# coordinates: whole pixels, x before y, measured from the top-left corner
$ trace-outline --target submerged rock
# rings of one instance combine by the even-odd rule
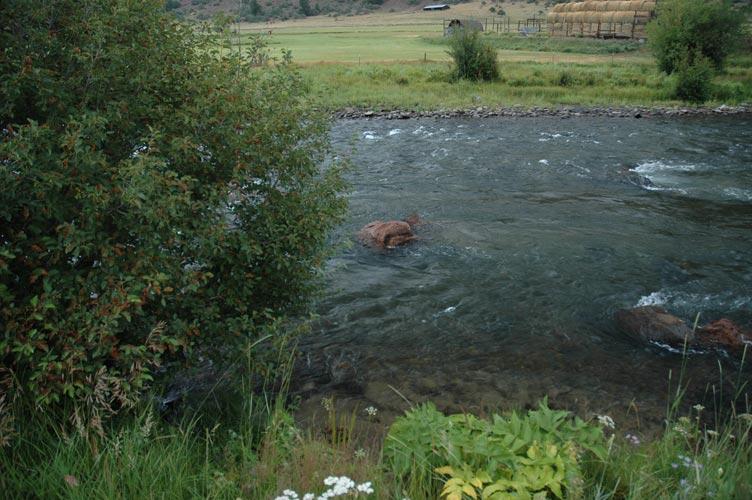
[[[375,221],[368,224],[362,228],[358,234],[359,240],[365,244],[377,248],[393,248],[408,243],[416,238],[412,230],[410,222],[393,220],[384,222],[380,221]],[[416,224],[420,221],[417,216],[411,216],[410,220]]]
[[[747,332],[745,333],[740,327],[730,320],[724,318],[712,322],[704,326],[698,330],[697,339],[700,344],[711,347],[722,347],[734,350],[743,350],[746,344],[752,348],[752,336]]]
[[[669,313],[663,308],[656,306],[643,306],[630,309],[623,309],[615,312],[615,319],[621,329],[632,336],[643,340],[659,342],[675,346],[682,346],[684,342],[691,343],[695,341],[695,333],[681,319]]]
[[[330,382],[332,386],[352,392],[360,392],[361,388],[361,384],[358,371],[358,356],[354,353],[348,350],[341,350],[337,352],[330,352],[326,354],[326,364],[330,378]]]

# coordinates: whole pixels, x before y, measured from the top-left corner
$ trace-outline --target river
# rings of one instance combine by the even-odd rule
[[[699,312],[700,324],[726,316],[747,327],[752,326],[752,118],[748,117],[699,117],[679,119],[539,118],[356,120],[336,122],[331,133],[336,152],[352,158],[350,212],[337,237],[350,243],[331,257],[326,269],[326,291],[316,306],[320,318],[301,344],[302,355],[296,383],[303,414],[315,413],[321,398],[332,396],[354,408],[378,407],[385,421],[415,402],[433,400],[444,410],[483,412],[533,406],[545,395],[555,407],[567,408],[586,418],[609,412],[624,429],[660,428],[671,387],[675,387],[684,362],[681,354],[625,336],[614,323],[613,314],[619,308],[656,303],[691,323]],[[689,386],[686,404],[713,405],[713,384],[720,388],[720,377],[750,379],[750,371],[722,352],[702,351],[688,355],[683,375]],[[375,251],[356,242],[357,230],[370,221],[404,218],[415,212],[424,220],[415,243],[391,251]],[[330,367],[344,364],[344,384]]]

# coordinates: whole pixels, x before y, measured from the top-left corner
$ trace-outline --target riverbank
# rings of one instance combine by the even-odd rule
[[[500,79],[492,82],[450,81],[451,67],[449,62],[392,62],[361,64],[331,63],[303,64],[298,68],[312,90],[311,97],[318,107],[332,113],[346,111],[359,117],[370,111],[379,117],[396,111],[418,113],[422,116],[456,114],[463,109],[466,113],[495,112],[510,116],[524,112],[533,113],[585,112],[598,115],[628,113],[633,109],[643,112],[653,110],[653,114],[683,114],[712,112],[722,106],[748,108],[752,100],[752,56],[738,56],[731,58],[725,71],[714,78],[710,98],[703,107],[697,108],[672,98],[675,79],[659,72],[653,60],[640,53],[622,54],[620,58],[574,54],[540,53],[510,53],[516,60],[505,60],[506,55],[500,54]],[[574,60],[562,62],[565,56]]]
[[[333,116],[337,119],[375,119],[398,120],[421,118],[469,118],[514,117],[526,118],[543,117],[557,117],[564,118],[587,117],[640,118],[690,116],[727,116],[748,114],[752,113],[752,105],[746,104],[735,106],[722,104],[718,106],[701,106],[689,107],[683,106],[669,107],[632,106],[624,107],[593,107],[573,106],[551,107],[524,107],[520,106],[491,108],[483,106],[461,109],[442,109],[422,111],[410,110],[376,109],[348,107],[334,112]]]

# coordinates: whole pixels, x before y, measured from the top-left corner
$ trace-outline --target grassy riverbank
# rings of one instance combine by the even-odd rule
[[[300,430],[284,406],[246,398],[239,413],[224,413],[218,422],[207,422],[200,414],[179,424],[166,423],[151,407],[106,426],[103,433],[85,426],[67,434],[60,431],[61,425],[44,415],[28,413],[21,433],[0,452],[0,487],[7,498],[243,498],[258,499],[273,498],[288,489],[319,494],[326,489],[323,482],[328,476],[346,476],[359,483],[370,482],[374,491],[363,498],[437,498],[446,478],[429,464],[457,463],[452,454],[459,453],[460,463],[482,459],[494,451],[493,442],[482,439],[470,447],[459,438],[478,426],[466,417],[454,421],[455,430],[444,435],[443,423],[424,408],[415,410],[398,431],[393,430],[385,441],[375,441],[353,431],[358,421],[371,418],[377,408],[338,416],[335,404],[327,408],[329,425],[318,429]],[[752,439],[752,414],[732,413],[723,418],[715,411],[696,406],[683,415],[669,412],[665,433],[653,442],[642,442],[639,436],[612,427],[606,416],[577,428],[561,427],[565,437],[552,438],[562,447],[572,446],[576,475],[564,480],[566,498],[748,498],[752,493]],[[521,414],[522,428],[544,418],[562,425],[550,410]],[[435,442],[434,451],[422,456],[421,442]],[[408,462],[395,457],[395,449],[407,452]],[[434,430],[427,435],[418,431],[425,426]],[[413,462],[409,455],[426,457]]]
[[[682,103],[671,98],[672,79],[657,72],[650,60],[624,55],[613,60],[608,55],[589,55],[586,62],[567,62],[567,56],[539,52],[537,61],[523,60],[502,62],[501,77],[497,82],[449,82],[449,64],[437,62],[421,63],[358,64],[322,64],[304,65],[302,71],[311,84],[321,106],[331,111],[348,107],[382,109],[432,110],[484,106],[553,106],[562,105],[607,106],[637,105],[644,106],[678,106]],[[740,56],[733,59],[726,72],[715,79],[712,101],[707,104],[736,104],[752,101],[752,56]],[[568,56],[575,60],[584,56]],[[555,62],[545,61],[546,56]]]
[[[446,61],[361,63],[315,63],[301,64],[301,70],[312,86],[319,105],[328,110],[347,108],[431,110],[474,107],[582,105],[587,106],[681,106],[681,102],[672,98],[673,79],[657,71],[654,62],[643,51],[612,54],[584,54],[544,51],[511,50],[500,55],[501,78],[494,82],[450,81],[450,63]],[[752,55],[738,55],[731,58],[725,71],[714,78],[711,99],[706,105],[748,103],[752,101]]]

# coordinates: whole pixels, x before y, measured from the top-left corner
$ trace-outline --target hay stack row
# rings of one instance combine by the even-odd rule
[[[547,17],[547,22],[552,24],[563,23],[632,23],[636,20],[642,20],[649,19],[655,10],[656,2],[651,0],[614,1],[610,0],[591,0],[582,2],[574,2],[555,5]]]
[[[618,11],[651,11],[655,10],[656,0],[639,0],[623,1],[601,0],[587,0],[589,1],[563,3],[555,5],[550,12],[580,12],[593,11],[597,12]]]
[[[632,23],[635,18],[642,19],[649,19],[652,11],[612,11],[602,12],[584,11],[582,12],[572,12],[552,13],[547,16],[547,23]]]

